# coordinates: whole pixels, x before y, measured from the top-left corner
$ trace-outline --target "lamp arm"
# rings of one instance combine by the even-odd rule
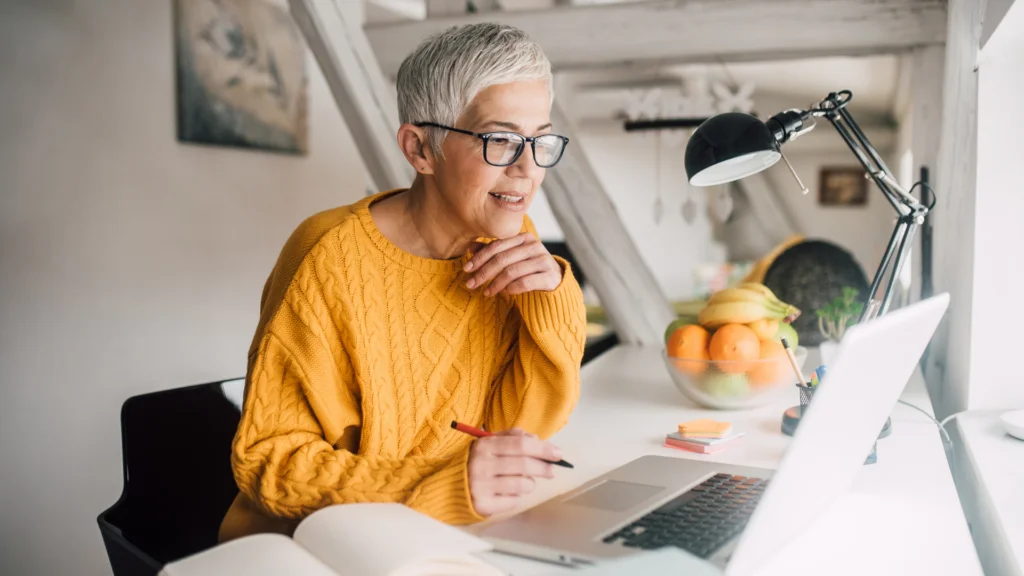
[[[885,252],[873,279],[860,321],[864,321],[887,312],[892,299],[895,285],[912,244],[917,227],[923,223],[929,209],[901,186],[857,123],[845,108],[851,97],[850,91],[842,91],[837,93],[832,93],[808,111],[808,116],[823,116],[828,119],[860,162],[870,177],[899,215]],[[877,293],[887,272],[889,277],[884,291],[879,300]]]

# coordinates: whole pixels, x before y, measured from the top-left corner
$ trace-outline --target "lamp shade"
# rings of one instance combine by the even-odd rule
[[[695,186],[712,186],[741,179],[766,169],[778,161],[781,157],[779,144],[764,122],[751,115],[742,113],[723,113],[708,119],[699,126],[688,142],[685,153],[685,166],[689,182]]]

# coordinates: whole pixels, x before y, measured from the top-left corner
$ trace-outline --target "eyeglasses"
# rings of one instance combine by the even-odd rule
[[[478,133],[429,122],[421,122],[413,124],[418,127],[433,127],[477,137],[483,141],[483,152],[485,161],[492,166],[503,167],[514,164],[520,157],[527,143],[531,144],[534,160],[539,167],[546,168],[552,167],[559,162],[569,141],[567,137],[552,134],[548,134],[535,137],[527,137],[514,132],[498,132]]]

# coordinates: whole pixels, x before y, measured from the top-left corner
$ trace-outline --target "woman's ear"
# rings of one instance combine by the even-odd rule
[[[399,146],[408,161],[419,174],[433,174],[435,158],[427,142],[427,136],[424,129],[407,123],[401,125],[398,131],[397,138]]]

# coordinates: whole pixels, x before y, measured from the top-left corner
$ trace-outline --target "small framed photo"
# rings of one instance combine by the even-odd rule
[[[820,172],[819,191],[819,204],[823,206],[865,206],[867,202],[867,195],[868,181],[865,177],[864,169],[856,167],[823,167]]]

